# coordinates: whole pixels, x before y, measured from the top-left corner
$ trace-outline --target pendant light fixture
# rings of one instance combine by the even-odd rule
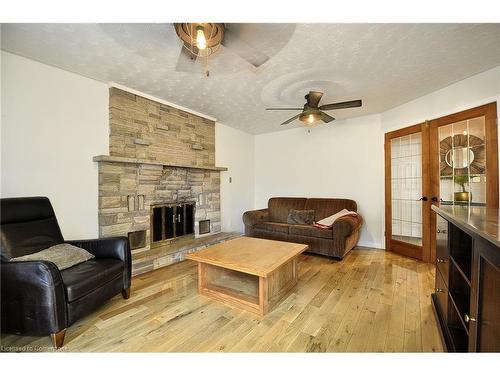
[[[223,23],[174,23],[174,27],[177,34],[183,43],[183,47],[192,59],[203,58],[205,63],[207,77],[209,75],[208,64],[210,56],[216,52],[217,52],[222,43],[224,36],[225,28]]]

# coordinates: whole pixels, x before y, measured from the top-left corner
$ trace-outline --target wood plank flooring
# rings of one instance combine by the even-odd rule
[[[125,301],[118,295],[99,310],[69,328],[66,335],[65,346],[59,351],[80,352],[388,352],[438,352],[443,351],[431,305],[431,298],[434,282],[434,266],[381,250],[357,248],[342,261],[306,254],[300,256],[298,284],[285,299],[263,318],[197,294],[197,268],[194,262],[186,261],[133,278],[131,299]],[[38,337],[1,335],[2,350],[33,351],[53,351],[48,336]]]

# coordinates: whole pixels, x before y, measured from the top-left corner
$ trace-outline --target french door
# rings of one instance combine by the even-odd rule
[[[435,261],[435,235],[437,228],[435,213],[431,209],[431,205],[458,205],[498,207],[498,149],[496,115],[496,102],[486,105],[446,116],[385,134],[385,226],[386,250],[392,251],[428,262]]]
[[[385,225],[386,249],[407,256],[424,260],[428,260],[429,256],[426,252],[429,248],[429,231],[430,205],[428,200],[429,192],[429,169],[425,167],[429,165],[429,126],[426,122],[385,134],[385,195],[386,205],[385,214],[386,220]]]

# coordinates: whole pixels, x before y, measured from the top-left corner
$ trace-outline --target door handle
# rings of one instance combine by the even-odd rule
[[[422,197],[418,200],[423,201],[425,202],[428,201],[428,198],[425,196]]]
[[[476,319],[469,316],[470,315],[465,314],[464,318],[465,322],[469,323],[470,322],[474,322],[478,321]]]

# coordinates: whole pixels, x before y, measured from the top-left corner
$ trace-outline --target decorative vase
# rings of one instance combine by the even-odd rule
[[[460,202],[469,202],[471,199],[471,193],[469,192],[455,192],[454,195],[454,200]]]

